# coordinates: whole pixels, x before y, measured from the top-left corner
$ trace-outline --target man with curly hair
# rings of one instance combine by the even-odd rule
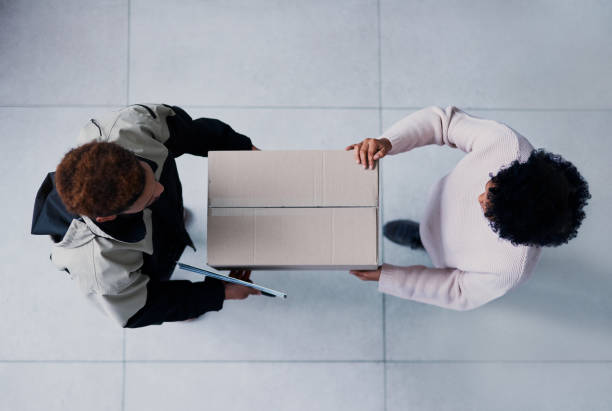
[[[184,110],[175,106],[151,104],[130,106],[97,119],[91,119],[81,131],[78,141],[81,145],[66,154],[54,173],[48,174],[36,197],[31,233],[50,235],[53,240],[51,258],[57,267],[64,270],[75,280],[88,299],[121,326],[131,328],[195,318],[206,312],[220,310],[225,299],[243,299],[259,291],[209,278],[201,282],[169,279],[185,247],[193,244],[185,228],[181,184],[174,159],[185,153],[206,157],[210,150],[256,150],[249,138],[236,132],[228,125],[218,120],[203,118],[193,120]],[[231,275],[249,280],[250,270],[234,270]]]
[[[354,151],[356,162],[372,168],[378,159],[429,144],[446,145],[463,150],[466,154],[456,167],[432,188],[421,224],[408,220],[397,220],[386,223],[382,231],[389,241],[415,249],[425,249],[431,258],[434,268],[419,265],[402,267],[385,264],[373,271],[350,271],[361,280],[378,281],[379,291],[400,297],[455,310],[473,309],[499,297],[525,281],[533,272],[543,247],[565,244],[574,237],[585,215],[583,209],[590,197],[587,183],[572,164],[557,155],[533,148],[526,138],[504,124],[471,116],[452,106],[445,109],[431,107],[415,112],[396,123],[378,139],[367,139],[346,148]]]

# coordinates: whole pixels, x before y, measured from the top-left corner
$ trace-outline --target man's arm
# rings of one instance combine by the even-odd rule
[[[193,319],[209,311],[219,311],[223,306],[224,300],[242,300],[251,295],[260,295],[261,292],[252,288],[237,284],[225,283],[216,279],[207,277],[203,282],[193,282],[185,280],[157,281],[148,281],[146,289],[146,300],[145,305],[129,318],[123,327],[130,328],[136,328],[165,322],[178,321]],[[250,270],[237,269],[230,272],[230,276],[250,282]]]
[[[185,280],[151,281],[147,284],[147,297],[145,305],[128,320],[124,328],[136,328],[151,325],[157,325],[171,321],[181,321],[198,317],[209,311],[219,311],[223,306],[225,291],[224,284],[219,280],[208,278],[202,282],[193,282]]]
[[[173,156],[177,157],[185,153],[201,156],[208,156],[208,151],[223,150],[250,150],[254,148],[249,138],[235,131],[228,125],[219,120],[206,118],[201,118],[193,120],[186,112],[179,107],[171,106],[176,115],[167,118],[171,135],[165,144]]]

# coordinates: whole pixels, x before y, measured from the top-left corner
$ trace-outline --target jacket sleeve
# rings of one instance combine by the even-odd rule
[[[441,145],[446,145],[453,148],[458,148],[467,153],[476,150],[481,150],[494,144],[505,142],[518,147],[518,138],[513,130],[501,123],[491,120],[477,118],[469,115],[455,107],[450,106],[445,109],[433,106],[413,113],[398,121],[382,134],[381,138],[388,138],[393,146],[388,154],[395,154],[408,151],[414,148],[432,144]]]
[[[193,120],[181,107],[171,106],[176,115],[168,117],[167,121],[170,131],[170,137],[165,143],[166,147],[175,158],[185,153],[201,156],[207,156],[209,151],[226,150],[252,150],[252,144],[250,138],[235,131],[228,125],[219,120],[206,118],[200,118]]]
[[[451,268],[430,268],[423,266],[414,266],[402,267],[384,264],[382,268],[379,283],[379,291],[402,298],[456,310],[463,311],[476,308],[505,294],[507,290],[498,285],[498,275],[490,273],[469,272]]]
[[[209,311],[217,311],[222,308],[224,299],[224,286],[222,282],[208,277],[204,282],[193,282],[185,280],[155,281],[151,280],[147,285],[147,297],[145,305],[128,320],[124,328],[136,328],[151,325],[157,325],[171,321],[181,321],[198,317]]]
[[[208,278],[204,281],[194,282],[182,280],[159,281],[142,272],[143,255],[141,251],[108,246],[108,239],[100,237],[90,242],[92,249],[83,251],[84,253],[97,256],[92,263],[86,262],[80,271],[84,273],[90,272],[94,275],[81,276],[88,284],[83,284],[85,289],[93,288],[92,298],[96,299],[103,310],[123,327],[140,327],[153,324],[160,324],[167,321],[179,321],[197,317],[208,311],[222,309],[224,297],[224,284],[220,281]]]

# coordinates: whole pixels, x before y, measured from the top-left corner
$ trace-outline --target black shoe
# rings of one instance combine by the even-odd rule
[[[419,232],[419,225],[417,222],[410,220],[394,220],[386,223],[383,227],[383,233],[385,237],[394,243],[401,245],[410,247],[412,249],[424,249]]]

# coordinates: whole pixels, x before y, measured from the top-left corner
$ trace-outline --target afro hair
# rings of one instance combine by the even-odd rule
[[[515,161],[492,177],[492,185],[487,193],[488,204],[485,215],[491,221],[490,226],[500,237],[508,240],[517,245],[540,246],[559,246],[574,238],[585,216],[583,209],[591,197],[587,183],[573,164],[565,160],[560,156],[540,149],[533,151],[526,162]]]

